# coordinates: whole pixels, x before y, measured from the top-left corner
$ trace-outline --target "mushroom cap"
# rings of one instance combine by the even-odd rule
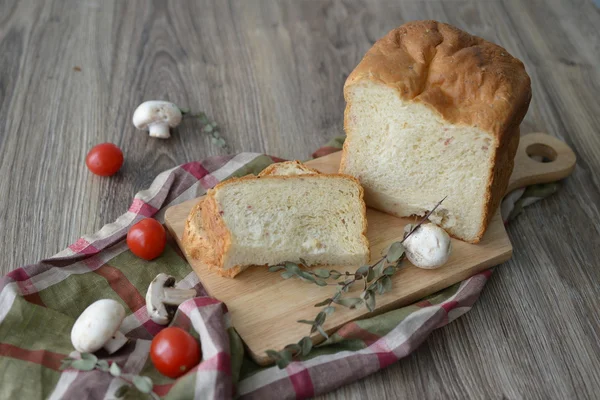
[[[428,269],[433,269],[441,266],[447,262],[451,252],[451,241],[449,235],[440,227],[434,224],[423,224],[408,237],[404,241],[404,245],[407,257],[412,264],[418,267]]]
[[[118,302],[111,299],[102,299],[93,303],[86,308],[78,318],[73,326],[71,333],[71,341],[76,350],[80,352],[94,352],[98,350],[113,336],[120,326],[125,316],[125,308]]]
[[[173,103],[165,101],[147,101],[141,104],[135,111],[133,117],[133,124],[139,129],[144,130],[148,130],[150,125],[155,124],[167,124],[172,128],[176,127],[182,121],[182,115],[180,109]]]

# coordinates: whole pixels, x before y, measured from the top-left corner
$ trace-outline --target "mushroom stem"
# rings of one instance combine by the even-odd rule
[[[149,125],[149,135],[152,137],[164,139],[170,138],[169,125],[166,123],[155,123]]]
[[[163,303],[170,305],[179,305],[185,301],[192,298],[196,297],[196,290],[192,289],[164,288],[164,296]]]
[[[128,340],[126,336],[118,330],[114,334],[102,347],[110,354],[115,352],[125,345]]]

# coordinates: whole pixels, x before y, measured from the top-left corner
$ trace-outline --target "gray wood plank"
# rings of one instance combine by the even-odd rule
[[[410,19],[439,19],[500,44],[524,61],[533,81],[534,97],[521,131],[546,131],[566,141],[579,155],[577,169],[556,195],[532,207],[508,227],[516,251],[511,261],[497,268],[480,301],[466,316],[437,331],[416,353],[372,376],[342,388],[321,398],[595,398],[600,392],[600,267],[599,211],[600,127],[600,13],[591,0],[419,1],[258,1],[64,1],[4,0],[0,2],[0,231],[0,269],[2,273],[55,253],[85,233],[94,232],[126,210],[134,193],[148,186],[156,174],[180,163],[224,153],[200,132],[198,122],[188,119],[167,142],[151,139],[131,126],[131,113],[141,101],[154,98],[167,99],[196,110],[204,110],[219,123],[232,152],[257,151],[288,158],[306,159],[315,148],[342,132],[343,81],[374,41],[391,29]],[[94,144],[111,140],[123,149],[127,160],[120,174],[108,179],[92,176],[84,167],[85,154]]]

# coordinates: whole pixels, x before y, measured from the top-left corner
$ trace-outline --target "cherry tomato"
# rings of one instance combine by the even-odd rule
[[[156,258],[161,255],[165,247],[167,239],[165,229],[157,220],[151,218],[147,218],[132,226],[129,230],[127,236],[127,244],[134,255],[146,260],[151,260]]]
[[[86,164],[89,170],[93,173],[100,176],[110,176],[116,173],[122,166],[124,159],[122,151],[115,145],[111,143],[102,143],[92,148],[87,155],[86,160]]]
[[[169,327],[164,329],[153,338],[151,345],[150,354],[152,362],[158,371],[164,375],[174,379],[184,374],[199,363],[201,358],[201,350],[199,344],[194,337],[184,330],[177,327]]]

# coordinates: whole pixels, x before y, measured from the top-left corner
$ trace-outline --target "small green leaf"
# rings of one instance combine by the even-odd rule
[[[179,110],[181,113],[182,114],[188,114],[190,113],[190,109],[188,108],[179,108]]]
[[[353,308],[357,307],[362,301],[362,299],[358,298],[340,298],[335,301],[335,303],[344,306],[344,307]]]
[[[364,265],[362,266],[356,270],[355,274],[362,277],[367,276],[370,266],[368,265]]]
[[[218,126],[216,122],[214,121],[209,124],[214,128],[216,128]]]
[[[274,350],[266,350],[266,353],[268,357],[275,361],[279,360],[281,358],[278,352]]]
[[[309,273],[304,271],[299,271],[298,275],[300,278],[310,282],[316,282],[315,277]]]
[[[302,320],[297,320],[298,323],[308,324],[311,325],[315,324],[315,321],[314,320],[310,320],[300,319]]]
[[[370,291],[368,290],[366,290],[361,293],[361,298],[364,300],[368,299],[370,295]]]
[[[405,250],[403,244],[400,242],[394,242],[390,247],[388,250],[386,257],[387,261],[391,263],[398,261],[402,255],[403,255]]]
[[[338,300],[341,296],[341,292],[338,291],[332,298],[332,302],[336,302],[336,300]]]
[[[315,283],[320,286],[326,286],[329,284],[323,280],[319,279],[315,279]]]
[[[302,272],[298,265],[295,263],[290,262],[286,262],[285,265],[286,270],[295,274],[295,275],[299,275],[301,271]]]
[[[217,145],[222,148],[225,148],[226,146],[226,142],[223,138],[219,138],[217,141]]]
[[[312,348],[312,340],[307,335],[300,340],[299,344],[301,348],[301,352],[302,356],[307,356],[310,352]]]
[[[79,360],[75,360],[71,363],[71,367],[78,370],[83,371],[90,371],[94,369],[96,364],[95,360],[89,359],[77,359]]]
[[[204,126],[203,131],[209,133],[213,131],[213,126],[209,124],[208,124]]]
[[[281,273],[281,277],[284,279],[288,279],[294,276],[295,274],[293,272],[287,271],[285,271]]]
[[[324,312],[328,315],[332,314],[335,310],[336,309],[332,306],[328,306],[323,309],[323,313]]]
[[[276,366],[277,364],[278,368],[283,369],[287,367],[289,365],[290,361],[288,361],[282,358],[281,358],[276,361]]]
[[[315,323],[318,325],[323,325],[324,321],[325,321],[326,317],[327,314],[323,311],[322,311],[318,313],[315,319]]]
[[[368,274],[366,280],[367,282],[371,282],[375,277],[375,272],[373,268],[370,268],[368,272]]]
[[[81,353],[81,359],[86,360],[93,360],[94,364],[95,363],[99,360],[98,359],[94,354],[88,353]]]
[[[326,279],[330,277],[331,274],[329,270],[323,269],[317,269],[312,272],[318,277]]]
[[[130,386],[126,385],[122,385],[115,391],[114,396],[117,398],[121,398],[125,396],[130,389]]]
[[[109,370],[109,371],[112,376],[119,377],[121,374],[121,369],[117,363],[115,362],[113,362],[110,367]]]
[[[396,272],[396,268],[393,266],[389,266],[384,269],[383,274],[386,275],[390,276],[395,274]]]
[[[104,360],[99,360],[97,363],[97,368],[102,371],[105,372],[106,372],[109,370],[109,366],[108,361]]]
[[[143,393],[149,393],[151,392],[153,387],[153,383],[151,379],[149,377],[143,376],[134,376],[132,380],[133,383],[138,390]]]
[[[377,277],[379,277],[382,273],[383,270],[385,266],[385,259],[382,259],[376,264],[374,268],[376,276]]]
[[[270,266],[268,270],[270,271],[268,272],[276,272],[280,270],[285,269],[285,267],[281,265],[272,265],[274,266]]]
[[[353,278],[350,278],[346,279],[343,283],[339,283],[339,284],[351,286],[355,281]]]
[[[335,280],[336,279],[340,278],[341,275],[343,275],[339,272],[335,270],[331,270],[330,273],[330,277]]]
[[[291,270],[298,270],[299,268],[298,264],[293,262],[287,261],[284,264],[286,268],[286,269]]]
[[[386,277],[382,278],[382,282],[383,290],[386,292],[390,291],[392,288],[392,279],[388,276],[384,276]]]
[[[297,354],[301,352],[301,346],[298,344],[289,344],[284,347],[284,350],[288,350],[292,354]]]
[[[385,290],[382,284],[382,280],[378,280],[380,281],[377,281],[375,289],[376,289],[379,294],[384,294]]]
[[[293,357],[292,353],[288,350],[284,349],[279,353],[281,358],[280,359],[285,361],[287,363],[286,365],[290,363]]]
[[[367,308],[371,313],[375,308],[376,302],[375,295],[373,294],[368,297],[365,302]]]
[[[326,339],[329,339],[329,337],[325,331],[322,326],[317,326],[317,329],[320,334]]]
[[[329,299],[327,299],[314,305],[316,307],[320,307],[330,304],[331,300]]]

